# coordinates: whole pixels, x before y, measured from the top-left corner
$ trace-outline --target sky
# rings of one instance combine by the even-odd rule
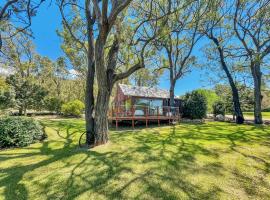
[[[37,50],[40,55],[46,56],[55,61],[59,56],[63,56],[64,54],[60,48],[61,42],[60,38],[56,35],[56,30],[61,28],[61,17],[57,6],[53,2],[50,6],[49,3],[44,3],[38,11],[37,16],[33,18],[32,24],[32,28],[34,35],[34,41]],[[182,95],[187,92],[191,91],[198,88],[203,88],[201,87],[207,88],[211,87],[205,80],[204,76],[205,76],[204,72],[200,69],[196,69],[178,81],[175,88],[175,95]],[[166,73],[161,77],[160,82],[158,87],[165,89],[169,89],[169,81],[168,76]],[[201,47],[194,50],[194,54],[199,55],[200,58],[204,55],[201,52]]]

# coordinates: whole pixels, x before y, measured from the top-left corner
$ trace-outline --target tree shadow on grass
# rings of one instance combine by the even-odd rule
[[[77,123],[55,122],[50,121],[45,124],[53,130],[58,139],[44,141],[39,147],[29,147],[24,149],[35,149],[35,152],[25,153],[20,153],[10,159],[18,159],[42,156],[46,156],[46,158],[26,164],[20,164],[1,169],[3,176],[0,180],[0,188],[4,187],[5,200],[28,199],[34,194],[29,195],[29,185],[25,186],[25,181],[37,190],[36,197],[41,196],[47,199],[74,199],[80,195],[83,199],[93,197],[100,199],[177,199],[181,198],[194,199],[218,199],[219,194],[226,192],[218,185],[212,185],[208,188],[192,180],[192,175],[200,174],[206,176],[223,177],[226,170],[218,160],[221,153],[216,149],[212,149],[201,143],[207,141],[228,144],[227,151],[238,151],[238,143],[249,144],[253,142],[260,142],[269,137],[269,133],[260,135],[247,134],[245,130],[238,129],[234,132],[224,130],[224,126],[212,124],[208,125],[172,126],[170,132],[166,127],[164,132],[159,129],[146,129],[135,131],[115,132],[111,134],[111,143],[108,149],[102,150],[86,150],[77,148],[77,140],[83,127]],[[244,182],[248,184],[250,180],[239,171],[234,174],[240,184]],[[36,179],[30,172],[37,171],[45,171],[44,180]],[[212,161],[202,164],[197,158],[203,157]],[[7,155],[13,153],[0,153],[0,161],[4,155],[3,161],[7,161]],[[250,127],[247,131],[256,131],[257,128]],[[243,184],[242,187],[247,189],[246,191],[249,195],[247,185]],[[256,157],[250,159],[262,159]],[[49,172],[42,168],[48,168]],[[25,178],[26,174],[30,177]],[[60,146],[55,145],[54,142]]]

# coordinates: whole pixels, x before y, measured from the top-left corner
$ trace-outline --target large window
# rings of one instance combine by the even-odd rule
[[[135,106],[135,115],[138,116],[143,116],[147,114],[145,113],[147,108],[149,107],[149,103],[150,103],[149,99],[139,98],[135,98],[134,104]]]
[[[148,115],[157,115],[157,113],[161,114],[162,112],[163,100],[157,99],[152,99],[136,98],[134,104],[136,107],[135,115],[144,115],[146,114],[145,112],[147,108],[148,110]]]
[[[150,100],[150,106],[149,110],[150,108],[149,113],[151,115],[155,115],[160,114],[158,115],[162,114],[162,112],[163,100],[153,99],[154,100]]]

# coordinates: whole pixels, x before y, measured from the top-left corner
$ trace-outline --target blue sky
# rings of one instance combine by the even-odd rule
[[[56,31],[57,29],[61,28],[61,17],[57,7],[53,2],[49,7],[49,3],[44,3],[38,11],[37,17],[33,18],[32,29],[34,33],[34,42],[36,46],[38,53],[44,56],[47,56],[53,60],[57,59],[60,56],[64,55],[60,47],[61,41],[59,37],[57,36]],[[175,95],[181,95],[188,91],[191,91],[198,88],[205,87],[210,87],[206,80],[207,79],[202,77],[205,75],[203,71],[198,68],[191,73],[187,75],[182,79],[177,82],[175,90]],[[160,80],[159,88],[160,87],[164,89],[169,89],[169,81],[166,74]],[[193,52],[197,55],[202,58],[202,54],[199,47]]]

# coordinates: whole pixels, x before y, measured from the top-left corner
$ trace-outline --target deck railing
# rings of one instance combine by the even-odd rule
[[[138,117],[155,116],[177,116],[180,114],[179,111],[179,107],[163,106],[148,106],[134,105],[129,107],[120,105],[122,106],[114,106],[111,111],[110,116],[115,117],[130,117],[134,116]]]
[[[160,124],[160,120],[169,120],[170,122],[175,121],[180,119],[180,116],[179,107],[163,106],[144,106],[140,105],[126,106],[120,105],[122,106],[114,106],[111,110],[109,117],[114,120],[115,120],[116,124],[116,127],[118,127],[118,121],[125,120],[130,120],[132,121],[132,125],[134,128],[134,124],[135,120],[141,120],[145,121],[147,127],[148,121],[150,121],[154,120],[158,122],[158,126]]]

